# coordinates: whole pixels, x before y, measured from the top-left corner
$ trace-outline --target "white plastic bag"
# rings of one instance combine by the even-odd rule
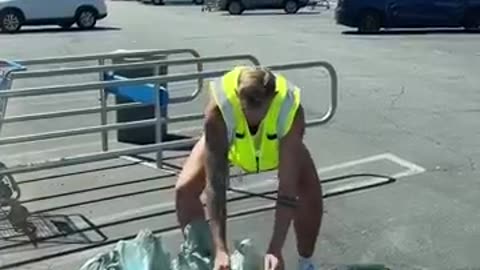
[[[231,256],[231,270],[263,270],[263,258],[255,247],[251,239],[245,239],[241,241],[235,241],[234,244],[235,249]]]
[[[119,251],[120,257],[120,263],[122,267],[122,270],[170,270],[170,256],[163,248],[160,237],[155,237],[150,230],[142,230],[137,236],[135,240],[129,242],[125,241],[120,241],[115,249]]]

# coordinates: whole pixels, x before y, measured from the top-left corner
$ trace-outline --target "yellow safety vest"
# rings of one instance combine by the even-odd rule
[[[230,145],[228,157],[230,162],[248,172],[257,172],[272,170],[278,168],[279,160],[279,140],[290,130],[297,110],[300,104],[300,89],[288,82],[284,76],[276,74],[276,94],[265,117],[262,121],[257,131],[256,136],[261,141],[257,145],[250,131],[239,100],[237,93],[238,76],[244,67],[237,67],[215,81],[209,86],[213,97],[221,112],[227,128],[227,134]]]

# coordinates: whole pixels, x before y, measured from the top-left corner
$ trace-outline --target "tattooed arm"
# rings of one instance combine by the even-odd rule
[[[212,233],[215,250],[225,252],[227,251],[226,240],[226,191],[229,174],[228,147],[229,149],[226,128],[222,118],[221,113],[217,107],[212,108],[206,112],[204,127],[206,146],[206,156],[205,163],[207,183],[206,185],[207,205],[207,210],[210,220],[210,225]]]

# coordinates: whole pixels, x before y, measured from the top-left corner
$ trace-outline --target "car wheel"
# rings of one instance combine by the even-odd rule
[[[381,26],[381,20],[379,15],[375,12],[369,11],[370,12],[365,12],[361,17],[359,27],[359,32],[366,33],[370,33],[377,32],[380,30]]]
[[[15,10],[6,10],[0,14],[0,29],[8,33],[15,33],[19,31],[22,25],[23,21],[23,17],[21,13],[19,11]]]
[[[97,20],[97,13],[94,9],[90,8],[80,9],[77,15],[77,20],[76,22],[80,29],[91,29],[95,27]]]
[[[196,5],[200,5],[204,4],[204,0],[193,0],[193,3]]]
[[[164,5],[164,4],[163,0],[154,0],[152,1],[154,5]]]
[[[284,4],[284,9],[287,14],[293,14],[298,12],[299,8],[297,1],[291,0],[287,0]]]
[[[228,6],[228,10],[231,15],[239,15],[243,12],[243,8],[242,4],[238,1],[231,1]]]

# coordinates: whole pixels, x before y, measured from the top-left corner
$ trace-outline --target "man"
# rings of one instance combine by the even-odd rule
[[[283,76],[274,74],[265,68],[237,67],[212,84],[211,90],[212,98],[205,111],[204,134],[194,147],[185,163],[176,185],[176,204],[178,220],[182,228],[191,223],[206,220],[200,196],[205,192],[215,255],[214,270],[229,270],[229,256],[226,240],[226,192],[229,175],[229,162],[248,172],[257,172],[278,169],[278,199],[272,236],[265,259],[265,270],[283,269],[282,250],[291,221],[296,235],[300,270],[311,270],[316,269],[310,259],[313,254],[321,223],[323,208],[322,192],[315,165],[303,141],[305,126],[304,112],[300,102],[300,90],[289,83]],[[294,208],[279,202],[284,200],[294,201],[298,205]]]

